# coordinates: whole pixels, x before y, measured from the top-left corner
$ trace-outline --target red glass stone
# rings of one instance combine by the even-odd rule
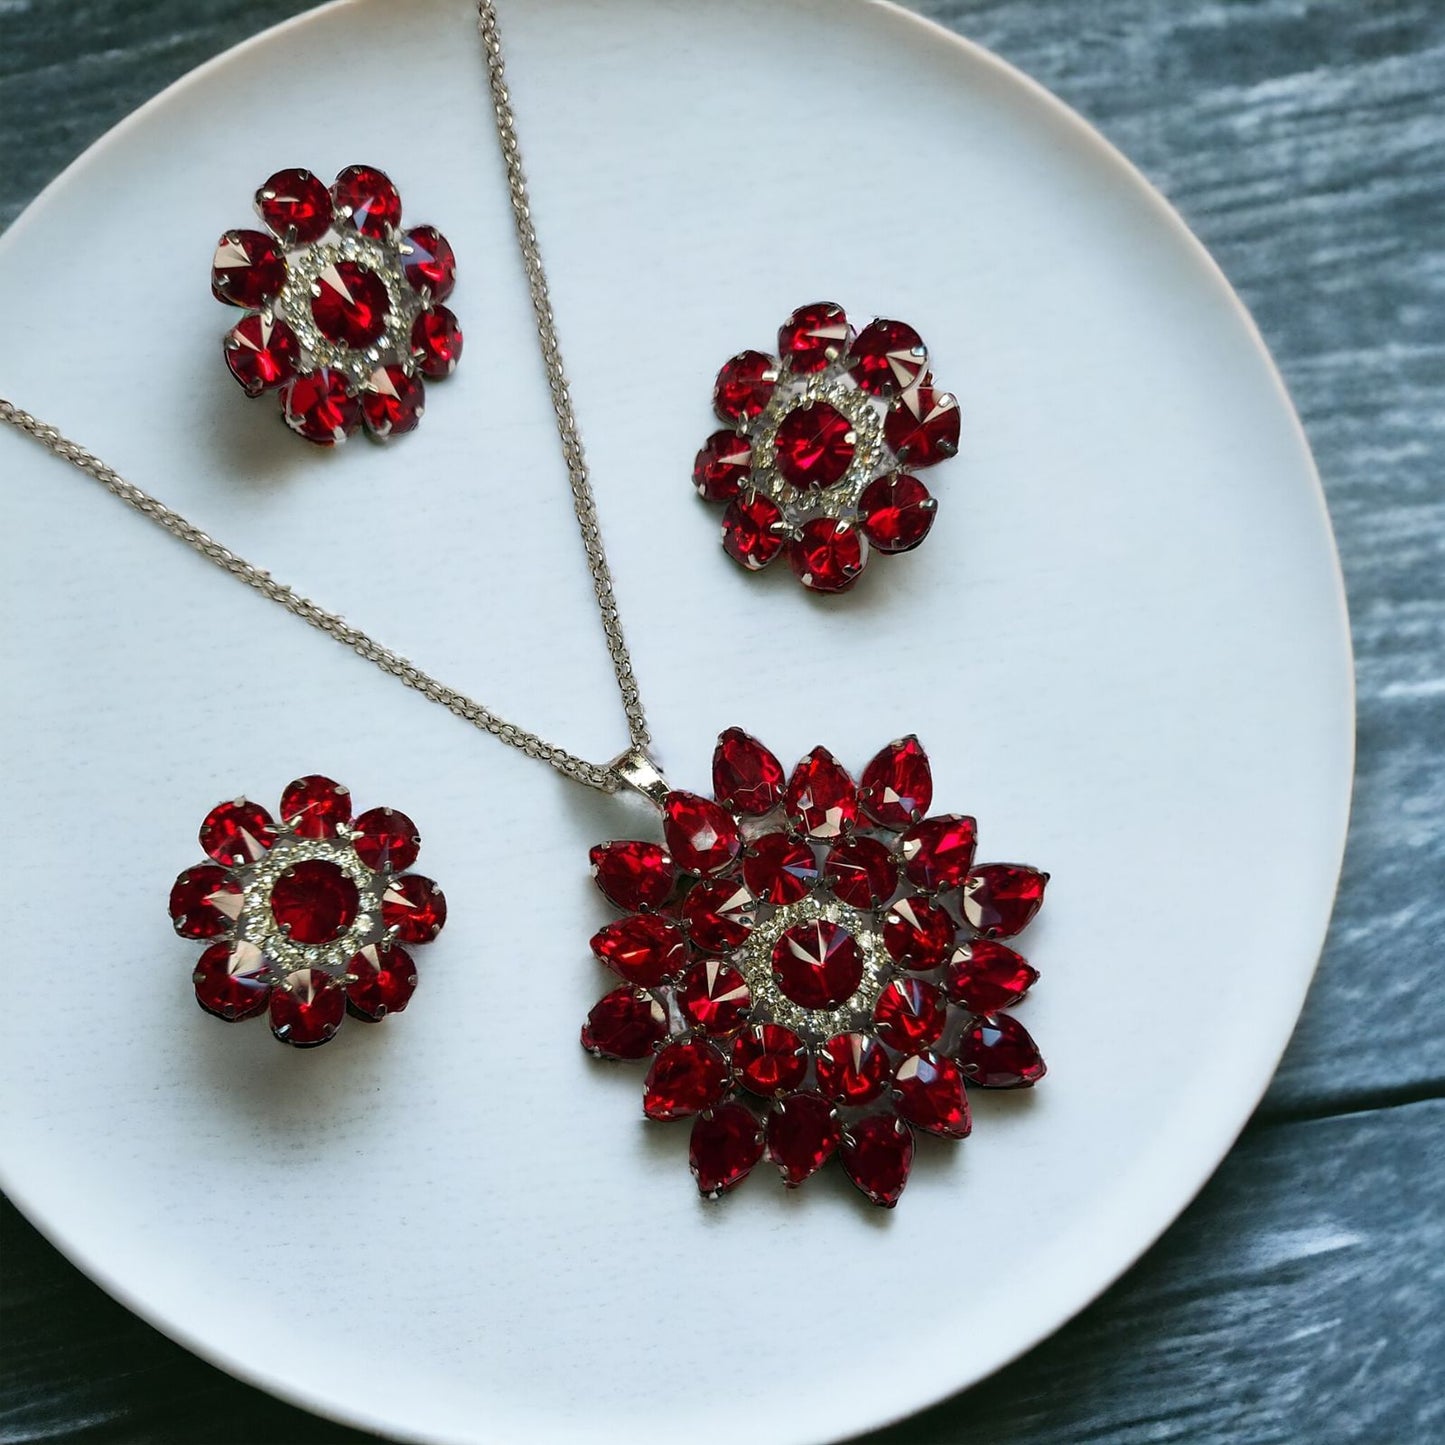
[[[741,973],[731,966],[716,960],[707,960],[690,966],[678,980],[676,995],[679,1010],[691,1027],[707,1034],[725,1036],[733,1034],[747,1022],[751,1007],[750,991]]]
[[[879,477],[865,487],[858,500],[859,525],[871,544],[884,553],[895,554],[909,551],[921,544],[934,524],[937,508],[936,502],[922,482],[906,472],[892,472]]]
[[[384,173],[373,167],[354,164],[342,171],[337,177],[332,189],[338,219],[348,219],[353,227],[362,234],[375,239],[383,239],[400,224],[402,205],[397,188]]]
[[[1001,1013],[976,1019],[963,1036],[959,1049],[959,1059],[968,1082],[982,1087],[1000,1089],[1030,1087],[1045,1076],[1046,1066],[1033,1039],[1018,1021],[1008,1014]]]
[[[859,787],[859,800],[865,812],[884,828],[904,829],[925,817],[932,803],[933,783],[929,759],[916,736],[910,735],[885,746],[864,768]]]
[[[871,395],[886,396],[901,388],[909,387],[925,370],[927,363],[926,351],[918,333],[904,323],[879,318],[872,322],[859,333],[850,349],[850,371],[860,388]]]
[[[454,289],[456,266],[454,248],[434,226],[420,226],[407,231],[402,243],[404,273],[413,288],[433,301],[444,301]]]
[[[650,911],[660,908],[673,894],[677,879],[677,873],[667,852],[657,844],[641,841],[611,842],[592,848],[589,856],[593,876],[601,892],[619,908],[631,912]]]
[[[289,325],[278,318],[269,318],[261,313],[253,313],[243,318],[223,339],[223,352],[228,368],[247,394],[253,397],[282,384],[293,376],[300,358],[299,342]]]
[[[727,1061],[714,1045],[700,1037],[669,1042],[656,1056],[645,1080],[643,1104],[644,1112],[651,1120],[668,1121],[692,1115],[716,1105],[726,1092],[730,1073]]]
[[[378,438],[387,438],[405,434],[415,430],[424,412],[425,388],[423,381],[398,363],[389,363],[373,372],[360,394],[363,419],[369,431]]]
[[[971,1115],[964,1088],[963,1073],[954,1060],[929,1052],[924,1052],[904,1059],[899,1065],[894,1080],[893,1101],[899,1115],[912,1124],[932,1134],[955,1139],[965,1138],[971,1132]]]
[[[956,925],[951,915],[939,905],[924,897],[914,896],[898,899],[885,917],[882,934],[885,949],[900,967],[919,972],[940,967],[949,957],[955,943]]]
[[[267,965],[259,949],[247,942],[213,944],[201,954],[193,974],[193,981],[197,1002],[208,1012],[227,1021],[234,1021],[254,1016],[266,1006],[271,990]]]
[[[273,239],[262,232],[245,229],[228,231],[220,238],[213,260],[212,291],[217,299],[228,304],[253,309],[260,307],[279,293],[286,282],[287,268],[283,254]]]
[[[283,419],[290,428],[309,441],[324,446],[339,444],[359,429],[362,421],[362,410],[358,398],[352,394],[349,382],[344,374],[331,368],[323,368],[293,377],[280,392]]]
[[[317,945],[331,942],[353,924],[359,910],[360,898],[356,883],[334,862],[323,859],[307,859],[292,865],[275,880],[270,897],[271,910],[277,925],[286,936],[299,944]]]
[[[719,430],[711,435],[697,454],[693,471],[693,483],[699,495],[709,502],[727,502],[737,497],[750,472],[751,464],[751,445],[746,439],[729,430]]]
[[[986,864],[975,869],[964,883],[961,904],[965,920],[985,938],[993,939],[1013,937],[1024,929],[1041,908],[1049,875],[1022,865]]]
[[[347,1000],[353,1011],[369,1020],[378,1021],[389,1014],[404,1011],[418,983],[415,963],[403,948],[383,942],[367,946],[349,961],[348,973],[356,977],[347,986]]]
[[[817,747],[797,765],[788,782],[785,797],[786,813],[797,829],[814,838],[831,839],[851,830],[858,817],[858,802],[856,786],[847,771],[826,748]]]
[[[844,310],[835,303],[821,302],[797,308],[780,328],[778,339],[779,353],[788,368],[799,375],[820,372],[847,351],[853,335]]]
[[[933,985],[917,978],[899,978],[887,984],[880,994],[874,1010],[874,1029],[878,1037],[890,1047],[906,1052],[929,1048],[941,1037],[946,1022],[947,1006],[942,992]]]
[[[732,1064],[739,1082],[749,1091],[764,1097],[790,1092],[801,1084],[807,1072],[808,1054],[798,1034],[781,1025],[764,1022],[747,1028],[734,1041],[732,1052]]]
[[[335,837],[339,825],[350,822],[353,804],[347,787],[321,775],[307,775],[291,782],[282,793],[280,807],[281,820],[297,835],[311,839]]]
[[[673,791],[667,795],[662,804],[664,837],[676,865],[686,871],[702,876],[711,876],[729,870],[741,852],[741,837],[737,822],[731,813],[710,799],[685,791]]]
[[[1038,971],[1017,953],[1002,944],[985,939],[977,939],[959,945],[952,956],[943,983],[950,998],[974,1014],[991,1014],[1018,1003],[1039,977]]]
[[[434,881],[416,873],[391,878],[383,897],[381,910],[383,927],[395,931],[395,938],[402,943],[423,944],[435,938],[445,924],[447,909],[444,894]]]
[[[625,1060],[648,1058],[667,1035],[667,1016],[660,1002],[642,990],[623,987],[610,992],[593,1007],[581,1031],[580,1041],[584,1049],[598,1057]]]
[[[759,570],[772,562],[784,545],[785,539],[782,513],[773,501],[761,492],[741,494],[729,504],[722,521],[722,538],[725,551],[737,562],[748,570]]]
[[[777,906],[794,903],[806,896],[820,875],[812,847],[784,832],[772,832],[758,837],[750,843],[743,861],[743,879],[752,893],[764,901]]]
[[[831,1104],[819,1094],[810,1091],[792,1094],[777,1101],[769,1112],[765,1135],[767,1158],[779,1168],[785,1187],[797,1187],[817,1171],[838,1148],[842,1137],[842,1128],[837,1113]]]
[[[972,864],[977,836],[975,820],[970,816],[943,814],[923,820],[904,833],[898,844],[905,874],[916,887],[929,893],[961,886]]]
[[[839,593],[848,590],[857,580],[867,563],[868,544],[862,533],[851,522],[825,517],[816,517],[807,521],[789,544],[789,564],[801,583],[811,590],[827,594]]]
[[[727,953],[740,946],[751,933],[755,916],[755,901],[744,885],[729,879],[700,882],[690,890],[682,902],[680,914],[687,927],[691,943],[700,950],[711,953]]]
[[[686,965],[688,958],[686,940],[676,925],[652,914],[635,914],[607,925],[594,935],[590,945],[596,957],[629,983],[646,987],[657,987]]]
[[[399,873],[412,866],[418,856],[421,842],[416,826],[407,815],[388,807],[377,807],[364,812],[356,821],[354,827],[353,848],[368,868]]]
[[[886,1050],[875,1038],[863,1033],[844,1033],[828,1039],[819,1051],[816,1061],[817,1086],[823,1095],[839,1105],[856,1106],[871,1102],[882,1094],[892,1073],[892,1065]]]
[[[864,970],[863,955],[851,933],[840,925],[824,918],[794,925],[783,932],[774,945],[771,955],[773,976],[780,990],[792,1001],[807,1009],[829,1009],[838,1007],[851,997],[861,982]]]
[[[324,235],[332,222],[332,205],[330,192],[324,183],[307,169],[289,168],[274,173],[256,193],[255,204],[261,220],[289,247],[313,244]]]
[[[374,271],[356,262],[343,260],[334,262],[319,274],[312,287],[311,313],[319,330],[329,340],[351,348],[363,348],[375,342],[383,334],[389,312],[389,298],[382,280]]]
[[[888,900],[896,890],[898,881],[897,860],[887,846],[877,839],[866,836],[844,837],[835,842],[826,857],[824,871],[834,894],[840,901],[858,909],[871,909]]]
[[[960,415],[957,401],[951,394],[938,392],[928,377],[923,377],[919,382],[900,393],[890,405],[884,424],[884,436],[888,445],[901,460],[914,467],[930,466],[957,454],[960,434]]]
[[[763,1152],[763,1129],[756,1116],[743,1103],[729,1102],[699,1115],[693,1124],[689,1154],[690,1167],[704,1198],[715,1199],[741,1182],[759,1161]]]
[[[847,1175],[872,1203],[890,1208],[895,1205],[907,1182],[913,1158],[914,1140],[910,1127],[891,1113],[875,1113],[855,1122],[845,1131],[840,1149],[840,1160]]]
[[[772,810],[783,799],[784,775],[781,763],[771,751],[742,729],[733,726],[720,734],[712,759],[712,777],[715,796],[719,802],[736,813],[760,817]]]
[[[346,994],[341,985],[321,969],[301,969],[290,974],[270,994],[270,1019],[273,1032],[278,1039],[298,1047],[311,1047],[325,1043],[334,1035],[346,1013]]]
[[[778,365],[775,359],[757,351],[749,350],[740,353],[727,362],[719,372],[714,388],[714,406],[719,416],[725,421],[736,424],[752,420],[762,413],[770,400],[778,380]]]
[[[243,889],[229,877],[226,869],[214,864],[204,864],[187,869],[178,876],[170,892],[169,911],[175,930],[181,937],[197,940],[215,938],[227,932],[241,911]]]
[[[463,334],[456,316],[448,307],[436,304],[419,314],[413,324],[411,339],[412,352],[419,368],[427,378],[439,379],[450,375],[455,369],[463,350]]]
[[[852,423],[830,403],[815,400],[802,402],[787,413],[776,429],[774,445],[777,469],[787,482],[798,489],[825,488],[834,485],[846,474],[856,452],[857,437]]]
[[[275,824],[269,812],[259,805],[242,799],[217,805],[207,816],[200,829],[199,839],[202,850],[215,861],[227,865],[247,864],[258,860],[276,841]]]

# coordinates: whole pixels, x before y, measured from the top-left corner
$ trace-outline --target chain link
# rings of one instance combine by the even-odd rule
[[[235,553],[56,430],[0,396],[0,420],[27,434],[208,560],[456,716],[580,783],[607,793],[616,792],[625,780],[616,763],[600,764],[587,761],[498,716],[482,704],[449,687],[368,635]],[[536,232],[531,219],[527,188],[508,90],[495,9],[490,0],[478,0],[478,22],[486,57],[497,132],[505,166],[517,237],[528,281],[538,336],[578,522],[613,670],[626,714],[631,747],[627,755],[647,755],[650,736],[623,631],[580,436],[566,378]]]

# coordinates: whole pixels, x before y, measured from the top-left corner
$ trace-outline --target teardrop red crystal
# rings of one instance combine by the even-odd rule
[[[1004,1089],[1032,1086],[1046,1074],[1046,1066],[1034,1041],[1022,1024],[1008,1014],[1001,1013],[976,1019],[964,1035],[959,1048],[959,1059],[969,1083],[985,1088]]]
[[[665,797],[662,807],[665,840],[676,865],[685,871],[707,877],[729,870],[741,851],[741,837],[736,818],[716,802],[693,793],[675,790]]]
[[[1017,953],[1002,944],[985,939],[977,939],[960,944],[952,956],[942,982],[949,997],[974,1014],[989,1014],[1011,1007],[1020,1000],[1038,979],[1038,971]]]
[[[977,834],[975,819],[969,816],[944,814],[925,819],[903,834],[898,845],[906,877],[918,888],[928,892],[937,892],[961,886],[968,873],[974,856]]]
[[[630,987],[621,987],[607,994],[592,1009],[581,1031],[580,1041],[584,1049],[598,1057],[622,1060],[635,1060],[649,1057],[667,1034],[666,1014],[661,1004],[647,992]]]
[[[833,1106],[819,1094],[810,1091],[791,1094],[777,1101],[769,1113],[766,1128],[766,1155],[779,1169],[786,1187],[797,1187],[821,1167],[838,1148],[842,1135],[841,1123]]]
[[[958,1139],[967,1137],[971,1130],[971,1116],[964,1089],[963,1072],[954,1060],[928,1051],[905,1058],[899,1065],[894,1078],[893,1100],[900,1116],[925,1131],[944,1137]]]
[[[646,988],[657,987],[684,967],[688,958],[686,942],[680,929],[674,924],[653,914],[635,914],[606,925],[593,936],[590,945],[597,959],[629,983]]]
[[[591,849],[589,856],[594,879],[605,896],[618,907],[629,912],[657,910],[672,896],[677,880],[677,873],[669,856],[660,845],[643,841],[625,841],[603,844]]]
[[[886,745],[864,768],[859,787],[859,800],[865,812],[881,826],[892,829],[905,829],[922,819],[932,805],[933,783],[929,759],[916,736],[911,735]]]
[[[914,1138],[909,1125],[891,1113],[875,1113],[852,1123],[844,1134],[840,1150],[840,1158],[846,1174],[870,1201],[882,1207],[893,1208],[906,1185],[914,1154]]]
[[[786,812],[797,829],[811,837],[825,839],[833,838],[851,830],[858,818],[859,807],[856,787],[851,777],[841,764],[826,748],[817,747],[797,766],[789,780],[785,796]]]
[[[689,1162],[700,1193],[706,1198],[715,1199],[741,1182],[761,1159],[764,1146],[763,1129],[758,1119],[746,1105],[733,1101],[698,1115],[694,1122],[690,1139]]]
[[[1024,929],[1041,907],[1049,875],[1026,866],[1005,864],[986,864],[974,869],[964,883],[961,905],[965,920],[985,938],[994,939],[1013,937]]]
[[[776,756],[755,738],[740,728],[732,727],[720,734],[712,759],[712,776],[715,796],[721,804],[737,813],[752,816],[761,816],[772,810],[782,800],[784,785],[784,770]]]
[[[669,1043],[655,1058],[645,1081],[643,1105],[645,1114],[653,1120],[668,1121],[690,1116],[718,1103],[725,1093],[729,1078],[729,1064],[713,1045],[702,1039],[692,1038]]]

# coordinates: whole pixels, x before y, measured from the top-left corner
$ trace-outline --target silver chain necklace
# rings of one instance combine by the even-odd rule
[[[613,671],[627,720],[630,747],[609,764],[588,761],[499,716],[481,703],[444,684],[395,651],[246,560],[55,429],[0,396],[0,420],[35,439],[208,560],[460,718],[578,782],[610,794],[627,784],[659,802],[667,788],[649,754],[650,735],[622,626],[579,431],[568,386],[537,236],[531,219],[526,179],[508,90],[496,12],[492,0],[478,0],[478,23],[486,58],[497,133],[505,165],[516,234],[527,277],[539,341],[578,522]]]

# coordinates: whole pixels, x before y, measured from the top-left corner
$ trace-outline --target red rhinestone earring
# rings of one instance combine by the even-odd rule
[[[268,231],[234,229],[223,234],[212,263],[212,293],[224,303],[248,310],[224,339],[224,357],[233,375],[251,397],[278,390],[282,417],[295,432],[315,444],[332,447],[364,426],[371,437],[386,438],[414,430],[424,412],[425,380],[449,376],[462,352],[462,331],[445,301],[455,284],[455,256],[445,237],[431,225],[402,230],[401,198],[392,180],[373,166],[353,165],[341,172],[330,189],[307,169],[277,171],[256,193],[255,206]]]
[[[714,388],[714,408],[731,429],[714,432],[697,456],[692,480],[705,501],[727,503],[722,525],[723,547],[746,570],[761,570],[783,552],[799,581],[814,592],[835,593],[850,589],[865,568],[871,547],[886,553],[911,551],[924,540],[933,522],[937,502],[914,472],[957,454],[961,423],[956,398],[938,389],[929,370],[928,353],[918,333],[902,322],[877,318],[855,335],[841,306],[819,303],[798,308],[779,329],[778,357],[749,349],[724,364]]]

